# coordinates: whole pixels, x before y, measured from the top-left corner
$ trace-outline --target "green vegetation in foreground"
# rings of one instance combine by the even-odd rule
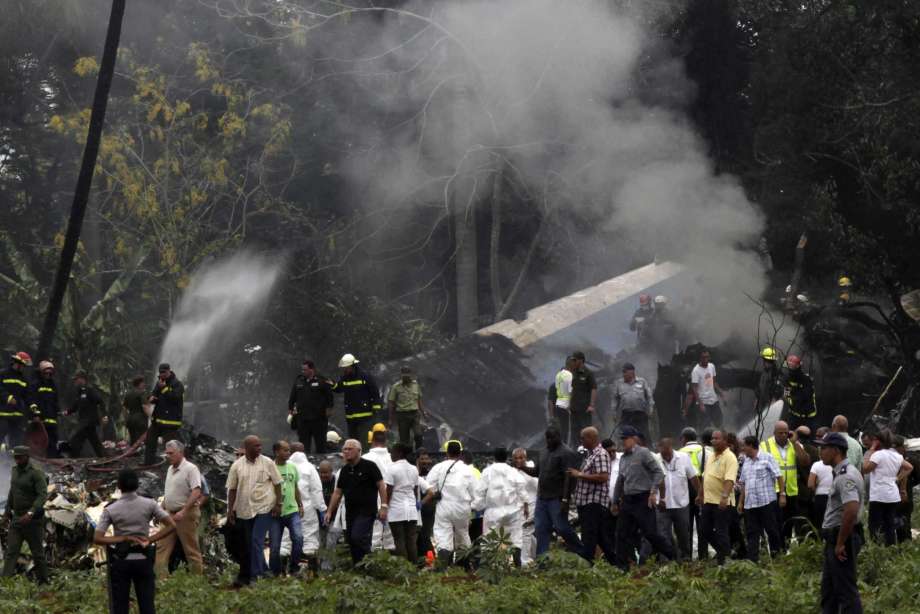
[[[456,569],[445,573],[417,572],[405,562],[378,552],[363,565],[363,573],[339,572],[308,581],[288,579],[263,581],[250,588],[237,591],[228,589],[230,574],[218,579],[197,578],[181,572],[158,585],[157,606],[161,612],[234,613],[300,611],[331,612],[557,612],[578,610],[669,613],[684,612],[748,613],[764,610],[772,614],[817,612],[820,584],[821,549],[815,544],[800,546],[776,563],[765,562],[758,567],[746,562],[733,562],[722,568],[701,564],[649,566],[627,576],[601,562],[593,568],[571,554],[554,552],[539,570],[492,574],[488,566],[473,576]],[[866,612],[920,612],[920,543],[916,542],[888,549],[871,545],[864,548],[859,560],[860,584]],[[21,577],[0,580],[0,612],[99,613],[107,608],[102,574],[78,572],[57,575],[50,588],[40,588]]]

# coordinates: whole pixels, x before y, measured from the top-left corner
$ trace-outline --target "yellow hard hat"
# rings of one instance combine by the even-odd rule
[[[449,444],[452,443],[456,443],[460,446],[461,452],[463,449],[462,443],[460,440],[452,439],[447,441],[446,441],[442,444],[441,449],[441,450],[446,452]]]
[[[838,286],[842,288],[848,288],[852,286],[852,281],[849,277],[845,276],[842,277],[838,279]]]
[[[770,346],[765,346],[762,350],[760,355],[763,359],[767,360],[771,360],[771,361],[776,359],[776,352],[774,348]]]
[[[382,423],[377,423],[373,424],[372,430],[368,432],[368,443],[372,443],[373,439],[373,434],[377,432],[386,432],[387,430],[386,426]]]

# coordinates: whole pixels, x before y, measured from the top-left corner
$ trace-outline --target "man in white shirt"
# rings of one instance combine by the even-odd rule
[[[723,417],[719,401],[723,394],[716,381],[716,366],[710,362],[710,353],[706,350],[702,350],[698,363],[691,372],[691,386],[693,393],[693,402],[690,407],[685,408],[685,416],[690,424],[698,428],[708,426],[721,427]]]
[[[387,472],[392,463],[390,453],[387,448],[387,433],[381,426],[375,426],[371,436],[371,448],[362,457],[375,463],[378,467],[386,483],[387,479]],[[385,549],[391,552],[395,547],[393,537],[387,522],[377,519],[374,523],[372,542],[372,550]]]
[[[447,459],[435,465],[426,477],[430,488],[424,499],[423,504],[437,498],[437,503],[433,533],[433,540],[440,566],[448,566],[453,560],[453,552],[459,548],[466,548],[471,545],[469,530],[471,503],[475,495],[475,479],[471,470],[460,458],[462,450],[460,442],[453,440],[447,444]]]
[[[513,559],[516,566],[521,567],[521,552],[523,545],[523,525],[524,517],[521,511],[526,501],[524,490],[525,484],[520,472],[507,463],[509,453],[503,448],[497,448],[494,454],[494,462],[484,469],[475,486],[475,498],[471,507],[479,512],[484,510],[483,521],[483,535],[493,530],[503,529],[512,546]]]
[[[671,438],[662,438],[658,443],[661,463],[665,478],[659,488],[660,492],[657,514],[658,530],[666,539],[670,539],[680,561],[692,559],[692,539],[690,531],[690,484],[695,492],[699,492],[701,486],[698,474],[694,467],[688,454],[674,450]],[[676,544],[674,539],[676,534]]]
[[[534,560],[536,555],[536,542],[534,532],[534,517],[536,506],[538,487],[538,480],[526,472],[525,468],[529,466],[533,468],[533,464],[528,461],[526,450],[522,448],[516,448],[512,454],[512,464],[524,481],[524,500],[521,511],[523,517],[522,536],[521,565],[526,566]]]
[[[159,576],[165,576],[177,538],[180,542],[191,572],[197,574],[203,574],[203,563],[198,540],[198,527],[201,515],[198,501],[201,495],[201,475],[197,466],[185,459],[184,453],[185,445],[177,440],[170,440],[165,445],[165,454],[169,465],[166,476],[164,494],[163,507],[171,515],[177,530],[157,542],[156,568]]]
[[[394,541],[396,555],[406,559],[411,563],[416,564],[418,556],[417,536],[420,517],[418,508],[420,479],[417,468],[405,459],[412,450],[408,444],[399,442],[393,446],[391,453],[392,464],[388,468],[384,478],[387,485],[389,505],[388,521],[389,529]]]

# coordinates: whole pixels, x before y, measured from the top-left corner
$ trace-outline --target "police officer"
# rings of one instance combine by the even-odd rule
[[[363,371],[358,365],[359,361],[351,354],[344,354],[339,362],[338,366],[343,370],[340,378],[333,388],[334,392],[343,394],[348,437],[363,442],[367,440],[367,435],[375,421],[375,412],[381,412],[382,404],[379,390],[373,377]]]
[[[29,387],[25,375],[25,367],[33,365],[31,357],[26,352],[18,352],[10,357],[11,361],[10,366],[0,373],[0,445],[6,438],[8,449],[23,443],[25,430],[28,392]]]
[[[311,440],[316,454],[326,453],[326,436],[328,429],[328,418],[332,411],[334,404],[332,388],[328,380],[316,372],[314,361],[307,359],[302,363],[302,372],[295,380],[289,396],[289,414],[296,423],[296,429],[300,442],[304,444],[305,453],[310,453]]]
[[[152,499],[139,496],[136,492],[139,485],[138,475],[134,470],[126,469],[119,473],[117,485],[122,497],[106,506],[94,532],[93,543],[105,546],[109,570],[110,614],[128,614],[130,603],[130,587],[133,582],[140,614],[155,614],[155,577],[154,566],[156,551],[155,543],[175,531],[175,523],[170,515]],[[166,526],[153,536],[149,534],[149,523],[154,519]],[[107,537],[106,532],[111,525],[114,535]]]
[[[42,541],[44,525],[44,505],[47,494],[47,480],[42,471],[30,464],[28,446],[16,446],[13,451],[15,464],[11,474],[9,494],[3,520],[10,523],[2,576],[11,576],[15,573],[17,560],[24,540],[31,551],[39,583],[46,583],[48,579],[48,571]]]
[[[790,429],[796,430],[801,426],[806,426],[813,432],[815,428],[816,407],[814,383],[811,377],[801,369],[801,358],[796,355],[789,355],[786,360],[787,369],[783,379],[784,418],[789,424]]]
[[[52,458],[59,456],[58,449],[58,428],[59,398],[54,379],[55,366],[49,361],[40,361],[39,366],[39,371],[30,388],[30,409],[33,414],[33,419],[39,420],[43,425],[48,437],[46,456]]]
[[[144,464],[149,466],[155,464],[158,446],[158,441],[161,437],[164,442],[175,439],[180,441],[179,430],[182,425],[184,394],[184,386],[172,371],[169,363],[161,363],[158,368],[158,377],[148,402],[154,406],[151,425],[148,431],[145,446]]]
[[[65,414],[70,415],[76,413],[78,417],[78,424],[77,429],[70,440],[70,450],[72,456],[79,457],[85,442],[88,440],[96,457],[102,457],[105,453],[97,429],[100,424],[108,424],[108,419],[104,411],[104,403],[100,394],[88,384],[88,374],[82,370],[78,370],[74,375],[73,381],[75,386],[74,398],[69,410]]]
[[[641,432],[645,438],[650,436],[649,422],[654,412],[654,403],[651,388],[645,379],[636,375],[635,365],[627,362],[622,367],[623,376],[615,383],[613,392],[614,404],[614,418],[618,421],[620,429],[628,424]]]
[[[833,467],[833,481],[823,520],[822,531],[825,542],[822,576],[821,595],[822,612],[829,613],[843,612],[860,614],[863,610],[857,584],[856,561],[862,541],[862,529],[858,522],[861,512],[864,482],[860,472],[847,461],[848,440],[840,434],[831,432],[816,442],[821,448],[821,459],[824,464]]]
[[[639,294],[639,307],[634,313],[629,326],[629,330],[637,332],[637,344],[640,346],[646,346],[649,342],[649,332],[655,312],[650,295],[645,293]]]

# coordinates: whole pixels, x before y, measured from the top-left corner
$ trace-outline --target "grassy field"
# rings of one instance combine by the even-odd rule
[[[821,552],[816,544],[796,546],[788,556],[756,566],[746,562],[732,562],[721,568],[704,564],[649,566],[626,575],[602,563],[591,568],[575,556],[556,552],[538,569],[515,571],[487,564],[475,576],[456,569],[446,573],[419,572],[404,562],[384,554],[375,555],[358,571],[333,573],[314,580],[292,579],[266,580],[239,592],[228,588],[231,576],[198,578],[180,572],[158,585],[157,605],[160,612],[226,613],[313,612],[497,612],[501,613],[595,611],[674,613],[681,612],[784,612],[809,613],[818,611]],[[920,612],[920,543],[915,542],[889,549],[868,545],[859,556],[859,577],[866,612]],[[103,576],[95,572],[57,574],[51,587],[40,589],[24,578],[0,579],[0,612],[99,613],[107,610]]]

